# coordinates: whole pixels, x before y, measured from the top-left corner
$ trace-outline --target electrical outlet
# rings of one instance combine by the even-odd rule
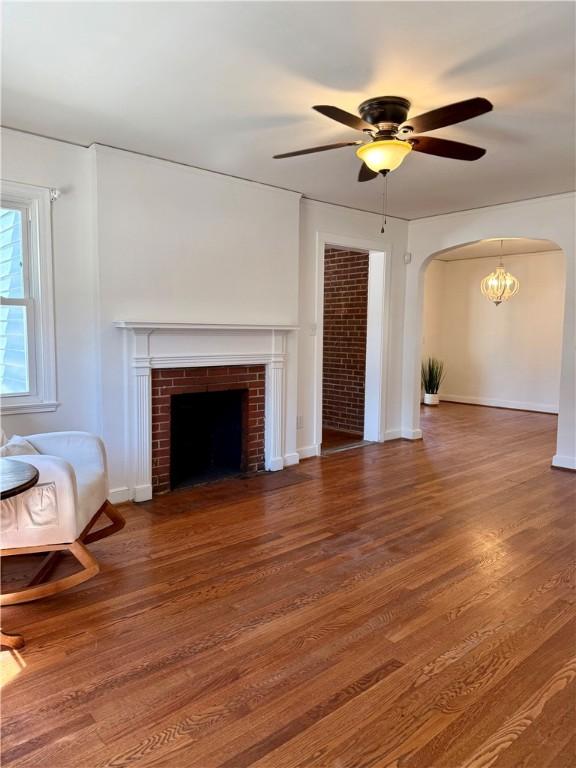
[[[297,429],[302,429],[303,427],[303,419],[302,415],[298,415],[297,417],[296,424]]]

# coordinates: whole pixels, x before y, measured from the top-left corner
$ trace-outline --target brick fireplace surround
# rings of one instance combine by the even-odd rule
[[[170,490],[170,412],[172,395],[186,394],[237,389],[247,390],[248,396],[245,422],[246,433],[244,437],[246,471],[253,472],[264,469],[265,389],[265,365],[254,365],[252,366],[226,366],[152,369],[151,393],[152,419],[152,485],[154,493],[161,493]]]
[[[298,326],[286,325],[223,324],[179,322],[118,320],[113,324],[124,333],[125,392],[129,408],[129,417],[125,425],[126,469],[131,486],[122,491],[123,496],[138,502],[151,499],[153,495],[152,443],[158,441],[156,451],[169,449],[169,442],[159,448],[159,440],[170,440],[166,430],[169,419],[164,411],[156,410],[152,417],[153,383],[156,396],[168,396],[172,393],[202,391],[211,387],[225,389],[234,386],[253,391],[252,429],[257,431],[247,439],[258,441],[247,450],[252,450],[252,464],[273,472],[299,462],[299,456],[294,447],[296,442],[296,417],[289,407],[296,399],[293,336]],[[164,415],[162,430],[158,419],[157,433],[152,437],[152,419]],[[162,474],[166,476],[167,463],[162,463]],[[165,407],[169,400],[153,404]],[[158,454],[155,459],[167,458]]]

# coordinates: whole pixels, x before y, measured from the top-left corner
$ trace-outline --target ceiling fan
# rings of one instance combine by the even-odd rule
[[[364,132],[370,141],[341,142],[275,155],[273,159],[279,159],[357,145],[356,155],[363,161],[357,181],[363,182],[375,178],[379,173],[384,175],[397,168],[411,151],[415,151],[453,159],[472,161],[485,155],[486,149],[467,144],[435,137],[420,136],[419,134],[462,122],[491,111],[494,107],[488,99],[477,97],[462,101],[436,109],[412,118],[408,118],[408,111],[411,105],[406,98],[395,96],[384,96],[366,100],[358,106],[359,117],[334,106],[317,105],[312,108],[326,116],[353,129]]]

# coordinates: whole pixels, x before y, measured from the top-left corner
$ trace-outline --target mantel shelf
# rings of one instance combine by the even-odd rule
[[[265,324],[225,324],[193,323],[177,322],[179,323],[152,321],[114,321],[114,326],[121,329],[149,331],[213,331],[291,331],[298,330],[299,326],[295,325]]]

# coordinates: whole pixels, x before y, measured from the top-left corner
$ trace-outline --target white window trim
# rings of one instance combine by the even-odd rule
[[[30,297],[33,301],[29,337],[33,342],[33,348],[28,351],[33,362],[30,368],[30,393],[23,395],[6,395],[1,398],[1,415],[55,411],[59,405],[56,399],[56,363],[54,309],[51,207],[51,189],[10,181],[1,181],[2,203],[26,206],[30,212],[28,224],[29,252],[28,276]]]

